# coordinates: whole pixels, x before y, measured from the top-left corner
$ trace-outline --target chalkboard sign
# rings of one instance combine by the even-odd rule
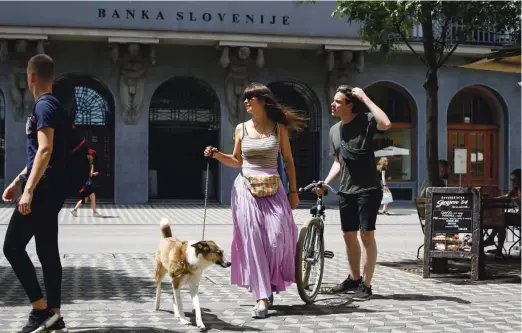
[[[447,259],[471,259],[471,277],[473,281],[481,278],[482,258],[480,247],[482,242],[480,225],[481,203],[480,188],[431,187],[427,189],[425,228],[423,277],[429,277],[434,265],[439,266],[441,262],[447,263]]]
[[[472,233],[473,196],[470,194],[433,194],[433,213],[432,217],[433,221],[433,231],[436,233]]]

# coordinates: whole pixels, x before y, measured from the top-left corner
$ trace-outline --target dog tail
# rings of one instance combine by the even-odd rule
[[[160,227],[163,238],[165,238],[172,237],[172,233],[169,220],[167,218],[163,218],[160,222]]]

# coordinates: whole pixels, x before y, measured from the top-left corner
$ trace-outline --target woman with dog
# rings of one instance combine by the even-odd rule
[[[252,318],[267,318],[268,306],[273,300],[273,292],[279,293],[295,282],[295,256],[297,241],[297,229],[292,212],[299,204],[296,181],[296,175],[289,138],[289,132],[302,130],[304,119],[296,115],[294,111],[279,104],[270,88],[258,83],[252,83],[244,90],[244,102],[247,113],[251,115],[251,119],[238,125],[235,130],[235,142],[233,154],[224,154],[214,147],[207,147],[204,152],[204,156],[210,156],[227,166],[242,169],[233,184],[231,203],[234,228],[231,255],[231,283],[248,289],[255,296],[257,303],[252,310]],[[277,168],[280,152],[286,165],[289,184],[289,192],[288,196],[282,184]]]

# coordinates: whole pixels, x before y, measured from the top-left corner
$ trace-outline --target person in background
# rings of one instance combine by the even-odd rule
[[[96,187],[95,177],[98,176],[98,172],[94,172],[94,156],[95,152],[91,149],[87,157],[89,160],[91,167],[89,174],[89,177],[86,183],[81,192],[82,199],[78,201],[75,207],[70,211],[73,216],[77,217],[77,210],[90,199],[91,203],[92,215],[94,217],[101,217],[102,215],[97,212],[96,207],[96,195],[95,191]]]
[[[514,200],[516,208],[514,208],[520,212],[521,200],[521,169],[516,169],[511,172],[510,177],[512,188],[507,194],[497,197],[498,198],[509,198]],[[495,245],[494,239],[497,235],[498,244],[497,248],[492,250],[488,250],[487,252],[497,255],[497,256],[502,254],[502,250],[506,237],[506,231],[505,226],[501,228],[495,228],[484,242],[484,247],[492,246]]]
[[[377,170],[378,176],[381,181],[381,185],[383,188],[383,193],[390,192],[386,185],[386,173],[388,165],[388,159],[385,157],[381,157],[377,165]],[[388,203],[384,203],[384,193],[383,195],[383,202],[381,202],[381,203],[383,207],[382,211],[380,213],[384,214],[388,214],[388,209],[387,211]]]
[[[439,177],[440,181],[439,183],[434,185],[430,185],[430,183],[428,179],[424,181],[421,187],[421,190],[420,197],[426,197],[426,192],[428,187],[446,187],[446,184],[444,180],[447,180],[449,176],[449,164],[447,160],[439,160]]]

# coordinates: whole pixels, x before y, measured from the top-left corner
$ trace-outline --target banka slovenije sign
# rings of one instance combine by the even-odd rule
[[[433,213],[432,217],[433,225],[433,231],[436,233],[472,233],[472,227],[473,196],[469,194],[433,194]]]
[[[139,10],[130,8],[126,9],[118,9],[98,8],[97,15],[99,19],[112,20],[159,21],[183,21],[207,23],[217,21],[223,23],[242,24],[263,25],[290,25],[290,16],[284,15],[243,14],[230,12],[199,12],[191,11],[187,12],[181,11],[174,12],[173,15],[165,13],[161,10]]]

